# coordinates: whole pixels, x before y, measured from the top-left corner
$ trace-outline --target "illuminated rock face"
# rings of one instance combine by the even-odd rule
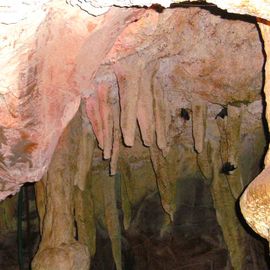
[[[23,183],[38,181],[46,172],[61,134],[78,109],[83,96],[88,117],[105,159],[110,159],[110,173],[115,174],[123,146],[121,138],[126,146],[132,147],[136,140],[136,132],[140,129],[143,144],[149,148],[163,208],[172,221],[175,211],[175,185],[172,169],[166,165],[166,157],[170,156],[177,134],[182,133],[184,143],[194,146],[197,161],[201,172],[212,185],[211,191],[218,214],[218,220],[231,253],[233,266],[243,268],[246,249],[237,239],[246,237],[235,217],[231,221],[222,209],[224,200],[228,211],[233,208],[246,183],[239,171],[229,176],[220,176],[220,167],[225,160],[234,170],[239,166],[242,134],[251,128],[246,120],[262,112],[258,101],[262,84],[261,72],[263,61],[258,34],[254,26],[244,22],[235,22],[236,31],[232,31],[230,22],[197,9],[181,10],[166,10],[160,13],[153,10],[108,8],[113,5],[152,5],[153,1],[116,1],[99,4],[95,1],[68,1],[70,5],[63,5],[62,1],[44,1],[19,4],[11,1],[8,8],[2,5],[0,11],[8,16],[1,17],[1,53],[0,106],[0,200],[17,192]],[[268,202],[268,167],[245,192],[241,204],[243,212],[251,226],[264,237],[269,238],[268,208],[264,205]],[[84,254],[84,269],[89,265],[87,249],[73,240],[72,227],[68,227],[70,232],[51,247],[57,236],[53,236],[49,244],[42,251],[42,246],[33,264],[36,269],[42,269],[39,263],[46,257],[48,249],[56,248],[55,256],[57,262],[57,252],[69,252],[68,258],[79,270],[77,254]],[[230,11],[249,14],[269,20],[269,4],[265,1],[223,1],[213,0],[208,1]],[[121,257],[119,253],[118,223],[112,224],[115,215],[107,210],[105,214],[112,239],[114,257],[119,270],[121,267]],[[261,26],[266,52],[269,53],[269,30],[266,24]],[[268,103],[269,67],[266,63],[266,99]],[[72,7],[76,5],[94,15],[105,14],[95,18],[86,13]],[[52,207],[58,209],[56,194],[52,200],[47,198]],[[77,179],[78,192],[83,192],[86,186]],[[68,221],[72,223],[73,205],[69,205]],[[216,117],[225,106],[228,112],[226,117]],[[104,191],[105,203],[109,204],[114,200]],[[175,122],[182,109],[186,109],[180,123]],[[168,8],[172,1],[154,1]],[[60,177],[58,183],[63,188],[65,180]],[[267,109],[267,119],[269,122],[269,109]],[[270,162],[267,155],[266,166]],[[218,184],[227,181],[227,185]]]
[[[132,207],[149,192],[138,184],[137,170],[142,178],[147,175],[153,187],[159,192],[165,215],[164,234],[169,223],[174,222],[177,209],[177,185],[179,176],[188,179],[190,174],[203,174],[208,183],[217,213],[217,218],[229,251],[231,263],[235,269],[246,269],[256,265],[256,259],[246,263],[246,257],[250,254],[253,247],[246,244],[252,242],[241,226],[234,211],[236,201],[250,177],[242,170],[246,161],[244,152],[250,139],[255,144],[254,137],[247,134],[257,134],[261,139],[262,131],[257,125],[255,119],[260,118],[262,111],[260,96],[262,77],[263,56],[258,32],[254,23],[238,20],[230,21],[214,15],[209,11],[196,8],[185,9],[177,8],[160,13],[152,9],[146,10],[140,19],[127,26],[118,37],[99,67],[92,80],[82,80],[80,87],[86,114],[89,119],[99,146],[103,152],[96,148],[92,168],[93,172],[88,179],[90,191],[82,185],[78,192],[91,194],[91,211],[96,213],[94,220],[98,220],[105,225],[112,243],[112,252],[117,268],[121,270],[121,227],[117,218],[116,199],[114,191],[115,178],[109,176],[108,162],[102,161],[101,152],[105,160],[110,160],[110,174],[120,172],[124,183],[122,198],[124,210],[124,225],[127,230],[132,223]],[[47,237],[50,231],[44,227],[44,239],[33,263],[34,269],[39,269],[46,255],[54,250],[54,240]],[[95,222],[86,223],[82,209],[85,202],[81,202],[79,209],[80,216],[75,217],[93,236],[82,241],[93,254],[95,250]],[[93,56],[86,45],[84,53],[80,55],[81,71],[76,74],[76,79],[87,78],[87,68],[83,69],[83,64],[90,65],[91,61],[85,62],[86,55]],[[127,152],[136,159],[141,159],[148,164],[147,170],[142,169],[143,165],[132,165],[126,162]],[[232,174],[220,173],[225,163],[229,163],[237,169]],[[64,188],[67,180],[63,177],[55,181]],[[78,154],[70,150],[69,157],[66,164]],[[72,245],[72,241],[63,237],[62,242]],[[50,165],[49,174],[54,171],[55,161]],[[46,199],[54,205],[54,199],[50,197]],[[61,149],[57,148],[55,155],[61,154]],[[186,112],[186,116],[181,113],[183,108]],[[74,168],[73,162],[67,168]],[[222,116],[221,112],[226,109],[226,113]],[[76,206],[68,204],[77,211]],[[70,210],[69,217],[74,218]],[[44,216],[45,222],[49,214]],[[87,234],[79,233],[79,237]],[[146,157],[141,157],[142,151]],[[70,232],[69,237],[73,239]]]
[[[74,6],[78,6],[79,7],[90,14],[98,15],[102,14],[107,11],[109,7],[114,6],[112,5],[125,7],[136,6],[149,7],[154,4],[157,4],[167,8],[172,4],[175,4],[183,2],[188,2],[184,0],[105,0],[101,1],[93,0],[68,0],[68,3]],[[228,10],[230,12],[242,14],[247,14],[269,20],[270,18],[270,6],[268,0],[209,0],[204,1],[210,3],[217,5],[220,8]],[[189,2],[196,2],[196,0],[190,0]]]
[[[99,65],[113,45],[114,41],[128,23],[133,20],[134,10],[113,9],[102,18],[94,19],[87,14],[74,9],[67,5],[60,5],[58,1],[54,1],[55,5],[49,5],[34,12],[33,19],[27,18],[16,23],[2,26],[4,36],[2,42],[1,52],[4,56],[1,60],[0,119],[0,191],[0,201],[9,195],[17,192],[23,183],[37,181],[42,177],[47,168],[62,131],[77,111],[80,103],[81,93],[87,87]]]
[[[252,229],[270,242],[270,226],[269,213],[270,211],[269,206],[270,196],[269,187],[270,189],[269,180],[270,175],[269,171],[270,157],[269,145],[268,147],[268,151],[266,154],[264,162],[265,166],[264,170],[260,173],[246,189],[241,198],[240,202],[241,210],[247,222],[251,227]],[[270,82],[269,78],[270,72],[270,63],[268,59],[265,66],[265,89],[264,89],[266,100],[267,105],[266,112],[266,117],[269,128],[270,116],[270,109],[269,105],[270,97]],[[264,41],[265,53],[269,59],[270,47],[270,30],[269,25],[263,23],[259,23],[259,25]]]
[[[89,91],[91,78],[110,49],[118,35],[132,19],[132,12],[116,10],[110,12],[103,18],[93,18],[69,5],[62,5],[61,1],[48,2],[44,0],[20,4],[11,2],[1,8],[2,14],[1,18],[5,24],[0,28],[3,35],[1,46],[1,53],[6,56],[1,59],[1,106],[0,115],[1,122],[0,175],[1,179],[0,188],[0,200],[16,192],[22,183],[39,180],[47,168],[59,137],[63,129],[73,116],[78,108],[81,92]],[[145,102],[142,94],[137,92],[134,105],[129,105],[127,116],[121,116],[121,123],[127,122],[126,128],[123,129],[127,144],[132,144],[132,134],[134,130],[136,118],[133,112],[139,112],[137,117],[143,132],[144,141],[148,146],[153,139],[153,127],[151,123],[154,116],[153,112],[149,111],[149,101]],[[158,106],[155,114],[159,145],[162,149],[166,148],[165,134],[167,129],[165,120],[159,112],[165,104],[157,102]],[[222,7],[226,8],[233,5],[238,7],[237,11],[248,6],[246,2],[235,4],[224,0]],[[146,61],[142,60],[140,69],[148,69],[147,75],[159,68],[153,64],[144,67]],[[166,51],[163,47],[168,43],[165,39],[158,49],[161,58]],[[102,7],[114,4],[125,6],[126,2],[118,1],[114,3],[107,2],[102,3]],[[156,27],[155,22],[159,15],[151,15],[153,22],[150,32]],[[128,4],[144,5],[148,6],[153,3],[150,1],[146,3],[136,2]],[[164,1],[161,5],[168,6],[169,2]],[[159,91],[156,91],[155,99],[158,100]],[[129,114],[133,115],[133,119],[130,123]],[[75,1],[71,1],[72,5],[79,4]],[[154,57],[147,62],[155,61]],[[139,22],[136,27],[142,27]],[[68,55],[62,52],[68,50]],[[65,23],[62,16],[66,16]],[[136,106],[142,108],[137,111]],[[201,67],[197,66],[198,73]],[[121,72],[116,70],[120,77]],[[250,5],[257,4],[253,1]],[[94,1],[93,6],[98,5]],[[135,48],[136,44],[130,46]],[[154,50],[150,53],[155,54]]]

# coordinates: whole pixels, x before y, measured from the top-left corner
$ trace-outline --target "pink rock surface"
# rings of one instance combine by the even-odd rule
[[[54,5],[47,6],[45,19],[36,28],[25,41],[18,38],[19,42],[10,43],[8,48],[12,53],[5,57],[10,57],[10,62],[3,58],[4,62],[9,62],[11,66],[6,66],[7,71],[2,73],[15,77],[12,82],[1,96],[0,109],[0,201],[9,195],[17,192],[23,183],[28,182],[38,181],[47,169],[61,133],[77,111],[80,103],[81,93],[88,91],[91,85],[91,79],[102,61],[113,45],[117,37],[129,23],[136,19],[143,11],[129,10],[113,8],[101,18],[94,18],[66,5],[60,5],[57,0]],[[27,29],[24,24],[18,24],[13,32],[22,33]]]
[[[191,110],[193,100],[198,98],[210,103],[225,105],[233,98],[234,102],[252,102],[259,98],[262,83],[261,72],[263,61],[258,33],[254,25],[243,21],[229,21],[197,8],[164,10],[161,14],[152,9],[147,10],[125,9],[113,8],[102,17],[94,18],[85,13],[79,14],[79,10],[63,7],[56,2],[57,6],[51,6],[44,11],[46,16],[27,39],[13,40],[14,49],[8,47],[11,52],[0,64],[6,76],[15,76],[1,81],[12,82],[8,88],[1,85],[0,114],[0,199],[15,193],[24,182],[39,180],[47,168],[62,131],[77,111],[82,96],[87,99],[87,112],[100,146],[106,150],[103,157],[108,158],[118,151],[116,134],[121,130],[125,144],[132,147],[138,121],[144,145],[150,145],[157,139],[158,146],[165,153],[172,131],[169,127],[173,118],[181,106]],[[113,66],[118,83],[102,74],[102,69],[106,67],[113,74]],[[120,128],[115,128],[115,112],[120,104]],[[120,100],[110,102],[110,95],[119,95]],[[115,172],[117,155],[113,155],[112,170]],[[26,27],[17,25],[17,33],[24,33]],[[9,66],[2,63],[12,63]]]
[[[244,104],[252,102],[259,98],[262,84],[261,70],[263,63],[260,40],[255,24],[239,20],[230,21],[214,15],[209,11],[197,8],[177,8],[164,11],[160,13],[152,9],[147,10],[141,18],[128,26],[120,35],[104,61],[94,80],[97,85],[113,85],[114,92],[119,92],[120,104],[120,128],[124,144],[129,147],[133,146],[136,130],[139,126],[141,137],[145,146],[150,146],[157,143],[159,149],[166,155],[173,137],[185,127],[180,127],[176,131],[171,127],[181,108],[186,108],[192,116],[193,105],[199,100],[209,106],[209,104],[218,104],[215,109],[219,110],[220,105],[225,106],[229,103]],[[204,124],[195,124],[203,130],[197,133],[203,135],[194,137],[195,142],[200,141],[200,152],[204,141]],[[101,123],[107,123],[105,113],[98,122],[91,120],[94,130],[101,130]],[[117,78],[118,83],[113,82],[108,74],[108,69],[113,69]],[[115,173],[116,160],[114,156],[111,164]],[[98,139],[105,136],[97,132]],[[203,118],[199,118],[198,122],[204,122]],[[190,133],[188,140],[193,138]],[[110,136],[115,137],[111,131]],[[118,145],[116,152],[118,157]],[[110,142],[115,139],[111,138]]]

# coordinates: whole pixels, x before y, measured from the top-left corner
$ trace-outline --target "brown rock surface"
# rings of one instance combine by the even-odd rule
[[[120,9],[114,8],[101,18],[95,19],[86,14],[72,8],[66,5],[61,5],[57,2],[51,2],[45,11],[44,19],[28,30],[23,20],[17,24],[4,26],[12,33],[18,36],[18,40],[14,42],[12,51],[7,43],[2,52],[7,54],[3,60],[7,64],[1,75],[6,76],[5,83],[12,74],[19,74],[5,90],[3,94],[1,89],[0,132],[0,201],[9,195],[17,192],[23,183],[28,182],[38,181],[47,169],[61,133],[79,108],[81,93],[89,89],[92,76],[97,70],[99,65],[113,45],[114,41],[128,23],[135,19],[142,11]],[[5,38],[12,43],[15,36],[6,34]],[[27,39],[23,36],[19,36],[19,32],[26,33]]]
[[[80,11],[55,4],[44,11],[44,21],[36,24],[36,30],[31,32],[26,48],[20,43],[14,43],[15,53],[8,55],[14,73],[19,74],[14,83],[1,91],[0,132],[0,200],[16,192],[25,181],[37,181],[47,169],[56,146],[56,150],[47,174],[37,186],[37,201],[41,222],[42,241],[32,265],[34,270],[43,269],[89,269],[89,255],[94,256],[96,249],[96,231],[107,231],[112,245],[112,255],[118,270],[122,269],[121,212],[125,229],[132,235],[139,228],[138,221],[143,215],[143,201],[151,201],[154,193],[160,194],[160,217],[157,235],[162,239],[171,234],[171,228],[176,225],[179,208],[177,193],[182,180],[197,177],[206,181],[212,196],[219,226],[215,224],[215,231],[222,231],[222,240],[215,239],[221,246],[216,249],[219,257],[227,245],[229,257],[216,264],[237,269],[265,269],[265,262],[259,261],[255,243],[240,225],[234,208],[243,188],[258,171],[258,156],[254,155],[254,161],[246,160],[255,151],[251,145],[258,142],[256,135],[263,142],[263,131],[260,123],[262,112],[261,98],[263,57],[261,44],[254,18],[231,16],[231,20],[225,19],[218,9],[174,8],[160,12],[154,9],[140,10],[113,8],[101,18],[93,18],[86,15],[78,16]],[[265,238],[268,222],[260,217],[268,211],[265,202],[269,200],[265,183],[257,188],[250,186],[251,195],[244,195],[252,217],[257,220],[247,219]],[[76,115],[70,126],[66,127],[78,109],[82,95],[85,100],[85,110],[102,151],[95,146],[90,127],[84,114],[82,124]],[[267,167],[255,182],[264,182],[268,179]],[[23,32],[25,24],[18,24],[18,29]],[[219,116],[225,108],[228,115]],[[226,164],[234,167],[226,172]],[[172,254],[171,247],[166,247],[168,254]],[[265,40],[270,37],[266,29]],[[33,33],[37,33],[37,39],[33,40]],[[117,181],[120,172],[122,181]],[[64,134],[57,142],[64,128]],[[261,230],[255,223],[260,222]],[[245,166],[252,169],[248,173]]]

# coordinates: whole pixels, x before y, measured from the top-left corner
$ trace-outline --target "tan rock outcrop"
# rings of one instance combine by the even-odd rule
[[[177,3],[186,2],[188,1],[182,0],[131,0],[112,0],[100,1],[92,0],[88,1],[72,0],[67,1],[72,5],[76,5],[83,9],[91,14],[97,15],[102,14],[107,11],[109,7],[114,5],[119,6],[127,7],[128,6],[150,6],[154,4],[158,4],[164,7],[168,7],[172,4]],[[268,0],[215,0],[206,0],[205,2],[211,3],[216,5],[220,8],[225,9],[231,12],[242,14],[248,14],[254,16],[259,17],[270,20],[270,8]],[[189,2],[196,2],[196,0],[190,0]]]
[[[117,212],[115,186],[118,179],[108,176],[109,162],[103,168],[101,156],[92,162],[103,170],[102,182],[96,173],[91,174],[91,183],[86,181],[94,150],[94,140],[84,114],[84,132],[77,117],[67,126],[79,108],[81,97],[85,98],[85,110],[105,159],[110,159],[110,172],[113,176],[119,170],[123,170],[125,175],[121,184],[125,228],[129,227],[131,220],[131,207],[147,194],[145,184],[160,192],[163,207],[173,221],[176,208],[176,171],[197,171],[195,155],[199,168],[209,184],[217,211],[217,217],[230,252],[232,264],[235,269],[246,269],[245,258],[249,252],[248,237],[237,220],[234,206],[244,187],[242,172],[240,168],[240,143],[248,124],[242,129],[242,115],[259,99],[262,82],[261,73],[263,62],[259,37],[254,25],[236,20],[233,24],[204,10],[196,9],[170,9],[160,13],[152,9],[107,8],[113,5],[152,5],[153,1],[108,1],[103,5],[94,1],[69,1],[71,5],[77,5],[95,15],[109,11],[98,19],[57,1],[45,2],[28,18],[18,17],[18,21],[4,21],[1,51],[4,56],[0,61],[2,71],[0,99],[0,200],[17,192],[23,183],[37,181],[49,170],[37,187],[37,201],[41,222],[42,241],[32,265],[34,270],[47,269],[89,269],[89,259],[95,252],[95,218],[103,220],[112,242],[112,251],[118,270],[122,269],[121,246],[121,229]],[[266,168],[246,190],[241,200],[242,211],[248,222],[256,231],[269,240],[268,201],[269,152],[265,160]],[[140,164],[132,167],[123,160],[126,150],[141,143],[139,136],[139,128],[144,145],[150,148],[152,168],[149,153],[145,154],[151,183],[141,183],[137,186],[128,180]],[[234,12],[252,14],[269,20],[269,3],[265,1],[223,1],[213,0],[209,2]],[[180,157],[174,144],[180,137],[183,141],[185,152],[192,162],[185,162],[175,171],[174,165],[179,163]],[[270,31],[266,21],[260,24],[267,56],[269,52]],[[269,64],[267,60],[265,90],[266,100],[269,104]],[[235,171],[232,175],[221,174],[225,162],[232,164]],[[227,108],[229,114],[223,119],[216,119],[221,108]],[[180,109],[185,109],[188,117],[180,119]],[[77,224],[78,242],[74,236],[74,219]],[[169,6],[172,1],[154,1],[165,6]],[[135,149],[132,158],[141,157]],[[87,161],[81,165],[76,158]],[[266,115],[269,122],[269,105]],[[145,151],[140,145],[138,152]]]
[[[269,180],[270,172],[269,174],[270,153],[269,148],[265,158],[265,167],[263,171],[257,176],[247,188],[241,197],[240,203],[242,212],[244,217],[253,230],[269,241],[270,241],[269,231],[270,226],[269,219],[269,211],[270,187]],[[270,117],[270,108],[269,104],[270,92],[270,87],[269,83],[270,79],[270,62],[268,57],[265,66],[265,81],[264,90],[267,104],[266,109],[266,117],[269,127]],[[270,27],[268,22],[261,21],[259,25],[262,35],[264,42],[264,47],[267,57],[269,56],[270,48]]]
[[[63,130],[78,110],[82,93],[90,89],[91,79],[108,52],[113,45],[115,40],[125,27],[144,11],[129,10],[113,8],[105,15],[100,18],[95,19],[88,14],[75,9],[66,4],[62,5],[62,1],[51,1],[35,10],[31,16],[14,23],[0,25],[3,30],[3,40],[1,52],[5,57],[1,58],[0,64],[1,68],[0,131],[1,136],[0,151],[0,201],[9,195],[17,192],[23,183],[38,181],[46,171],[59,138]],[[1,7],[0,13],[5,6]]]

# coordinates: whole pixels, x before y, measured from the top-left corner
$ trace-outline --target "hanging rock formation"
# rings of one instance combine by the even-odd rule
[[[270,242],[269,229],[270,231],[269,214],[269,200],[270,196],[269,189],[270,188],[269,181],[269,174],[270,154],[269,147],[265,159],[265,167],[263,171],[259,174],[247,188],[243,194],[240,203],[242,212],[247,222],[251,227],[252,229]],[[269,23],[265,21],[260,21],[259,25],[264,41],[264,46],[267,57],[265,68],[265,86],[264,90],[266,98],[267,107],[266,108],[266,117],[269,128],[270,116],[270,111],[269,102],[270,92],[269,77],[270,63],[268,58],[270,50],[270,32]]]
[[[24,18],[13,24],[1,24],[3,37],[1,45],[1,54],[5,55],[1,60],[1,86],[0,135],[1,139],[0,150],[0,201],[9,195],[17,192],[23,183],[28,182],[38,181],[47,169],[61,133],[79,108],[81,93],[89,90],[90,82],[99,65],[113,45],[116,38],[131,21],[136,19],[142,11],[118,9],[114,8],[101,18],[94,18],[67,5],[62,5],[62,1],[51,1],[45,7],[41,5],[32,13],[36,16]],[[7,6],[8,11],[14,7]],[[99,52],[93,54],[89,53],[89,47],[91,52]],[[0,8],[5,12],[5,6]]]
[[[42,179],[37,185],[37,202],[41,224],[42,240],[32,264],[33,270],[48,269],[88,269],[90,262],[96,251],[96,238],[97,225],[107,231],[112,244],[112,253],[118,270],[122,268],[122,231],[118,210],[118,202],[122,203],[124,229],[134,229],[134,205],[152,199],[152,192],[159,192],[163,209],[169,216],[165,216],[160,231],[161,237],[169,233],[177,211],[177,187],[180,179],[202,174],[210,189],[217,215],[217,219],[230,254],[230,264],[236,269],[264,269],[254,254],[248,263],[245,258],[251,254],[254,243],[239,224],[234,208],[237,200],[250,180],[243,168],[248,163],[243,152],[252,152],[246,142],[249,132],[263,137],[262,132],[252,121],[261,116],[260,91],[263,84],[261,73],[263,59],[259,37],[255,24],[238,20],[230,21],[214,15],[206,9],[166,9],[159,13],[155,8],[128,9],[110,6],[152,5],[154,1],[108,1],[101,5],[94,1],[69,0],[67,6],[59,0],[45,1],[25,1],[16,6],[11,2],[0,7],[2,40],[0,50],[4,57],[0,60],[1,71],[0,100],[0,200],[16,193],[25,182],[33,182]],[[265,169],[246,190],[241,199],[241,208],[244,216],[255,231],[269,240],[268,202],[269,151],[265,160]],[[213,0],[206,1],[233,12],[248,14],[270,20],[270,5],[265,1],[226,1]],[[266,51],[268,57],[270,35],[269,22],[258,19]],[[265,94],[267,105],[269,104],[269,60],[266,64]],[[160,1],[154,3],[167,7],[172,3],[184,1]],[[143,182],[129,180],[142,179],[146,174],[149,180]],[[73,119],[80,106],[83,97],[82,111]],[[122,176],[120,185],[117,179],[108,174]],[[99,149],[95,145],[92,130],[98,142]],[[186,117],[181,117],[181,109],[185,109]],[[269,105],[265,115],[269,121]],[[103,16],[94,17],[87,13]],[[142,159],[147,165],[140,164]]]

